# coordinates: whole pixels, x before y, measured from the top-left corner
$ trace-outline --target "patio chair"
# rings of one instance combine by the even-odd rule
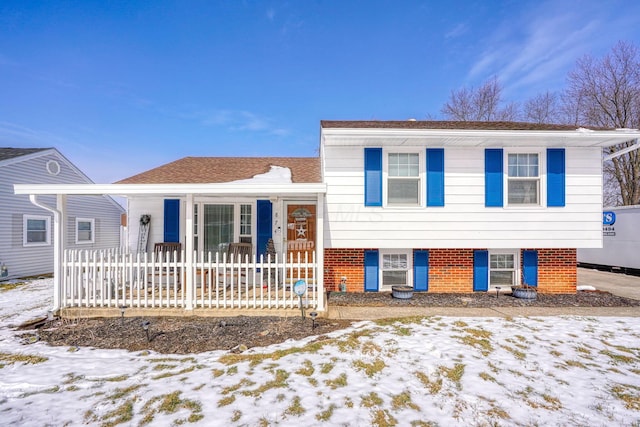
[[[235,267],[240,263],[242,266],[246,262],[252,262],[252,243],[242,243],[235,242],[229,244],[228,247],[226,257],[226,262],[229,263],[233,260],[233,265],[227,268],[224,273],[219,274],[218,281],[223,282],[226,277],[227,289],[233,280],[234,284],[246,283],[247,277],[246,271],[244,267],[241,267],[239,272]]]
[[[158,278],[162,276],[167,278],[164,280],[168,280],[174,276],[179,284],[181,276],[179,267],[177,273],[174,269],[172,263],[181,261],[181,243],[177,242],[162,242],[154,244],[155,263],[163,263],[163,267],[156,267],[153,273]]]

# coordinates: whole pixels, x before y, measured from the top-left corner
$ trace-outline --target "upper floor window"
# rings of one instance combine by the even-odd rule
[[[540,178],[539,155],[536,153],[508,153],[508,205],[540,205]]]
[[[94,227],[95,223],[94,219],[82,218],[76,218],[76,243],[79,244],[94,243]]]
[[[30,215],[23,215],[23,246],[41,246],[50,244],[50,217],[46,216]]]
[[[419,153],[388,153],[387,205],[417,205],[421,202],[419,196],[420,190],[420,180]]]

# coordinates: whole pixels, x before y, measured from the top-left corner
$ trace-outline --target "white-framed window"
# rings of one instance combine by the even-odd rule
[[[498,286],[503,288],[518,285],[519,279],[519,252],[514,250],[515,251],[490,251],[489,256],[489,288],[494,288]]]
[[[197,250],[221,254],[226,252],[230,243],[238,242],[247,243],[253,243],[254,239],[252,235],[254,228],[253,204],[247,203],[236,203],[232,201],[226,202],[214,203],[204,200],[195,204],[193,213],[198,215],[194,218],[194,243]]]
[[[540,154],[528,152],[516,153],[512,152],[507,154],[507,204],[512,206],[516,205],[540,205],[541,201],[541,173]]]
[[[240,207],[240,236],[241,242],[249,243],[251,242],[252,228],[252,204],[241,204]]]
[[[50,224],[51,220],[49,216],[33,215],[23,215],[23,246],[43,246],[50,245],[50,239],[51,231]]]
[[[95,239],[95,220],[92,218],[76,218],[76,244],[85,244],[94,243]]]
[[[418,206],[421,202],[420,197],[422,185],[421,184],[421,155],[417,152],[395,152],[387,154],[387,205],[414,206]]]
[[[380,262],[381,266],[380,270],[381,278],[380,282],[382,289],[389,289],[393,286],[412,286],[412,255],[410,251],[396,250],[381,250],[380,254],[381,258]]]

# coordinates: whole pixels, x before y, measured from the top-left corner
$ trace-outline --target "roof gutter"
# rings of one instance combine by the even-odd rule
[[[188,194],[201,195],[239,195],[268,196],[276,194],[288,195],[301,194],[326,193],[326,184],[322,183],[296,184],[221,184],[60,184],[56,185],[44,184],[14,184],[14,194],[57,194],[80,195],[136,195],[169,194],[184,195]]]

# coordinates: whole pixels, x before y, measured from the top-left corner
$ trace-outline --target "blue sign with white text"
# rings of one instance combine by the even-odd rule
[[[616,219],[616,215],[615,212],[609,211],[605,211],[607,212],[603,212],[603,224],[606,225],[611,225],[615,224]]]

